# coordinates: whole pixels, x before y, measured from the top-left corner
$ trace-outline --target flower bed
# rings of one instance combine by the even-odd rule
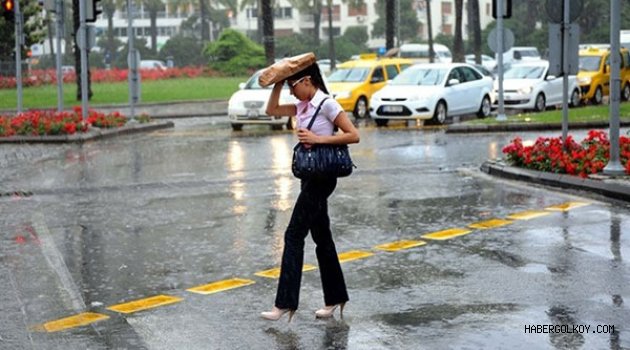
[[[118,112],[106,114],[92,110],[89,111],[87,120],[84,123],[81,112],[81,107],[75,107],[72,112],[36,111],[25,112],[13,117],[0,115],[0,137],[7,137],[15,135],[29,135],[34,136],[71,134],[88,131],[91,126],[102,128],[111,128],[124,126],[127,122],[127,118]]]
[[[609,160],[610,143],[606,132],[602,131],[591,130],[585,139],[578,143],[569,135],[564,145],[561,137],[551,138],[540,137],[531,145],[524,145],[521,138],[516,138],[502,150],[506,155],[507,161],[512,165],[540,171],[563,173],[584,177],[601,172]],[[620,160],[627,174],[630,174],[630,137],[620,136]]]
[[[218,76],[219,73],[206,67],[184,67],[180,68],[170,68],[165,70],[151,69],[140,69],[140,76],[143,81],[168,79],[179,78],[194,78],[204,76]],[[57,84],[57,78],[55,69],[41,70],[34,69],[29,72],[27,76],[22,77],[23,86],[32,86],[53,85]],[[127,82],[128,69],[115,69],[90,69],[92,83],[111,82]],[[0,89],[12,89],[16,88],[16,80],[15,76],[0,76]],[[77,77],[75,72],[70,72],[63,75],[63,79],[64,83],[70,83],[75,82]]]

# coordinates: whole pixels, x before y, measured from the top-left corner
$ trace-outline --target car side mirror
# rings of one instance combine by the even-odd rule
[[[384,80],[384,78],[380,77],[373,77],[370,82],[371,83],[376,83],[383,82]]]
[[[460,81],[457,79],[456,79],[452,78],[454,79],[449,79],[447,85],[447,86],[451,86],[455,85],[460,84]]]
[[[244,89],[246,84],[244,82],[240,82],[242,83],[239,83],[238,87],[240,88],[238,89],[242,89],[240,90]]]

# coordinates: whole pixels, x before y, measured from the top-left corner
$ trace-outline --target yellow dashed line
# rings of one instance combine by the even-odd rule
[[[379,245],[374,247],[376,249],[392,252],[415,247],[426,245],[426,242],[422,241],[412,240],[403,240]]]
[[[86,325],[103,320],[109,319],[109,316],[103,314],[87,312],[60,319],[47,322],[43,325],[43,329],[47,332],[56,332]]]
[[[545,210],[554,211],[566,211],[585,206],[589,205],[591,204],[587,202],[571,201],[570,202],[566,202],[561,204],[556,205],[545,208]]]
[[[205,295],[219,292],[245,286],[250,285],[255,283],[255,281],[247,279],[234,278],[220,281],[187,289],[187,291],[191,292]]]
[[[499,219],[489,219],[491,220],[487,220],[478,222],[468,225],[468,227],[478,229],[486,229],[499,227],[511,224],[513,222],[509,220]]]
[[[254,273],[257,276],[271,278],[279,278],[280,274],[280,268],[274,268],[272,269],[266,270]],[[312,265],[306,264],[304,264],[303,267],[302,271],[304,272],[313,270],[317,269],[317,267]]]
[[[469,233],[472,232],[471,230],[459,228],[452,228],[454,229],[449,229],[441,231],[431,233],[423,235],[422,237],[426,239],[437,240],[445,240],[464,235]]]
[[[342,263],[354,260],[365,258],[374,255],[373,253],[365,251],[355,250],[353,251],[349,251],[344,253],[338,254],[338,256],[340,263]]]
[[[520,212],[511,214],[507,216],[508,219],[517,220],[528,220],[548,215],[552,214],[551,213],[547,211],[533,210],[527,210]]]
[[[175,303],[180,302],[182,298],[166,295],[160,295],[152,297],[137,300],[130,302],[115,305],[107,308],[107,309],[118,312],[127,314],[166,305]]]

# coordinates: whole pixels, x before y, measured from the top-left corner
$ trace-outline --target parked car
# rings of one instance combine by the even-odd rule
[[[497,66],[497,61],[493,58],[487,55],[482,54],[481,57],[481,66],[482,66],[487,70],[491,72],[495,70]],[[478,64],[475,61],[475,55],[473,54],[467,54],[469,55],[465,55],[465,62],[474,65]]]
[[[503,64],[511,64],[518,63],[524,61],[537,61],[542,59],[541,55],[536,47],[521,47],[515,46],[506,51],[503,55]],[[498,62],[498,54],[496,54],[497,60]]]
[[[163,61],[155,60],[141,60],[140,63],[140,69],[151,69],[162,70],[166,70],[167,68],[164,62]]]
[[[390,119],[409,120],[422,119],[429,120],[434,124],[443,124],[448,117],[467,114],[476,113],[478,117],[488,117],[491,112],[491,95],[493,84],[492,78],[485,76],[469,64],[461,63],[431,63],[427,64],[417,64],[406,69],[394,79],[384,88],[373,95],[370,103],[372,116],[378,126],[386,126]]]
[[[557,77],[549,74],[549,61],[536,61],[524,62],[511,65],[509,69],[504,72],[503,81],[503,90],[504,104],[505,108],[542,111],[551,106],[562,104],[563,92],[563,81],[561,77]],[[569,76],[569,104],[572,108],[580,105],[580,91],[577,81],[576,76]],[[498,93],[498,82],[495,81],[493,102],[498,103],[497,99]]]
[[[296,124],[295,118],[286,116],[279,117],[275,116],[269,116],[265,113],[268,100],[272,90],[272,86],[266,87],[259,86],[258,79],[262,70],[255,73],[244,83],[239,84],[240,89],[231,96],[228,103],[228,115],[233,130],[238,131],[242,130],[243,125],[249,124],[250,125],[259,124],[270,125],[273,130],[281,130],[284,126],[289,130],[294,129]],[[290,103],[296,103],[298,99],[291,95],[286,83],[281,92],[280,101],[281,104]]]
[[[331,69],[331,60],[329,59],[319,59],[321,60],[317,60],[318,65],[322,74],[327,76],[331,74],[332,70]],[[336,60],[335,60],[335,68],[336,68],[342,63]]]
[[[602,104],[604,96],[608,96],[610,91],[610,50],[604,48],[592,46],[579,51],[579,71],[577,75],[577,80],[581,90],[582,101],[594,104]],[[630,100],[630,54],[627,48],[620,49],[621,61],[620,73],[621,79],[621,99],[625,101]]]
[[[430,59],[429,54],[429,44],[402,44],[398,52],[399,57],[412,59],[416,63],[429,63]],[[434,62],[443,63],[448,63],[452,62],[452,55],[450,49],[444,45],[435,43],[433,44],[434,58]]]
[[[387,81],[392,79],[398,75],[401,71],[412,64],[412,60],[399,58],[378,58],[374,55],[368,56],[364,55],[361,59],[347,61],[337,66],[337,70],[328,77],[328,86],[332,95],[340,104],[345,111],[350,112],[357,118],[364,118],[368,116],[369,101],[373,93],[385,86]]]

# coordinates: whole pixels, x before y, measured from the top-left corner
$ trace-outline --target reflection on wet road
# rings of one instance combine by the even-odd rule
[[[487,177],[476,170],[484,160],[501,156],[501,148],[517,135],[449,135],[440,130],[362,128],[362,143],[350,147],[358,168],[352,176],[341,180],[330,202],[331,221],[350,293],[345,320],[316,321],[312,312],[323,304],[313,242],[307,240],[300,308],[291,326],[259,319],[259,312],[272,306],[284,232],[300,185],[290,173],[291,150],[295,139],[291,133],[254,129],[232,134],[226,125],[205,119],[176,121],[176,129],[79,145],[31,145],[16,152],[13,145],[1,148],[0,190],[4,193],[23,191],[30,196],[0,196],[0,281],[7,292],[0,295],[0,348],[133,349],[396,349],[487,348],[533,349],[576,348],[593,349],[630,347],[628,291],[629,266],[624,260],[630,248],[622,233],[630,231],[630,211],[628,205]],[[588,332],[526,332],[526,326],[562,326],[591,325]]]

